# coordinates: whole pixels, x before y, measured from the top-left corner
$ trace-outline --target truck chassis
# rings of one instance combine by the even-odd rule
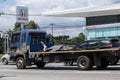
[[[39,68],[44,68],[44,67],[46,63],[51,63],[55,62],[57,63],[61,62],[70,61],[70,60],[76,62],[79,70],[89,70],[93,69],[93,66],[96,66],[97,69],[104,69],[113,61],[118,61],[119,59],[120,52],[120,48],[111,48],[107,49],[102,49],[86,50],[68,50],[64,51],[48,52],[30,52],[29,49],[26,51],[19,52],[15,52],[16,55],[15,56],[16,65],[18,69],[23,69],[27,67],[25,66],[32,66],[30,65],[34,64]]]

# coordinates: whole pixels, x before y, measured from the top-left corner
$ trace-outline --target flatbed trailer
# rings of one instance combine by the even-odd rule
[[[66,50],[62,51],[50,52],[28,52],[31,54],[52,54],[65,53],[80,53],[78,52],[82,53],[93,52],[98,52],[111,51],[119,51],[120,49],[120,48],[110,48],[108,49],[99,49],[87,50]]]
[[[22,69],[27,67],[25,66],[30,66],[34,63],[38,68],[44,68],[45,64],[48,63],[54,63],[52,62],[56,63],[68,61],[72,61],[76,62],[79,70],[88,70],[93,69],[93,66],[97,66],[95,67],[99,69],[104,69],[113,62],[115,62],[119,60],[120,52],[120,48],[110,48],[106,49],[101,49],[85,50],[69,50],[63,51],[47,52],[29,52],[31,51],[23,52],[18,52],[15,58],[16,60],[16,65],[18,69]],[[29,48],[28,49],[29,51]]]
[[[23,69],[27,67],[25,66],[32,66],[30,65],[34,64],[39,68],[44,68],[45,64],[47,63],[51,63],[55,62],[57,63],[62,62],[66,62],[73,61],[77,63],[78,69],[83,70],[85,70],[92,69],[94,65],[95,66],[99,69],[103,69],[107,67],[107,66],[112,64],[118,62],[120,54],[120,48],[113,48],[101,49],[83,50],[69,50],[71,49],[60,51],[43,52],[44,50],[44,45],[46,45],[47,49],[49,49],[53,47],[55,47],[54,44],[53,38],[51,38],[51,36],[46,33],[46,32],[33,29],[34,30],[23,30],[16,32],[13,33],[11,38],[10,49],[11,60],[14,60],[18,69]]]

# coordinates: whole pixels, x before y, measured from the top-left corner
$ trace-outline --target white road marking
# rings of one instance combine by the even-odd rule
[[[80,71],[74,70],[76,71],[71,70],[73,71],[69,70],[65,70],[61,71],[62,70],[58,71],[60,70],[34,70],[36,69],[32,70],[23,70],[11,69],[12,70],[6,69],[0,69],[0,72],[15,72],[20,73],[18,72],[29,73],[43,73],[41,72],[46,73],[61,73],[74,74],[72,73],[79,74],[111,74],[113,72],[107,71]],[[119,72],[119,74],[120,74],[120,73]]]

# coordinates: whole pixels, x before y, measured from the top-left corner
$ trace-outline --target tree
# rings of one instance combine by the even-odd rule
[[[16,21],[13,31],[17,31],[20,30],[21,24],[17,22]]]
[[[85,40],[85,35],[82,33],[81,32],[78,36],[71,39],[71,44],[75,45],[76,44],[80,43],[80,42]]]
[[[10,28],[7,32],[7,34],[10,36],[8,37],[12,37],[12,34],[13,32]]]
[[[30,21],[25,27],[25,29],[35,29],[39,28],[38,23],[37,25],[34,21]]]
[[[64,36],[60,36],[54,37],[54,40],[55,44],[67,44],[68,42],[69,36],[65,35]]]
[[[59,44],[57,45],[61,44],[74,45],[79,44],[77,43],[81,43],[80,42],[85,40],[85,35],[82,33],[81,33],[76,37],[71,38],[73,39],[69,39],[69,35],[68,37],[67,35],[54,37],[54,40],[55,44]]]
[[[39,28],[38,24],[37,24],[33,21],[32,20],[30,21],[29,22],[27,25],[24,25],[24,29],[35,29]],[[19,31],[21,28],[21,23],[16,22],[14,27],[13,31]]]

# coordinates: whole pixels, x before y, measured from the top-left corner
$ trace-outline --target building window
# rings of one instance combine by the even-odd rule
[[[110,34],[108,35],[113,37],[114,36],[118,36],[118,32],[117,27],[113,28],[109,28],[110,30]]]
[[[96,29],[95,34],[96,32],[96,37],[103,37],[102,29]]]
[[[89,30],[88,33],[89,38],[95,38],[95,30]]]
[[[110,36],[110,29],[109,28],[105,28],[104,30],[103,28],[103,37],[107,37]]]

